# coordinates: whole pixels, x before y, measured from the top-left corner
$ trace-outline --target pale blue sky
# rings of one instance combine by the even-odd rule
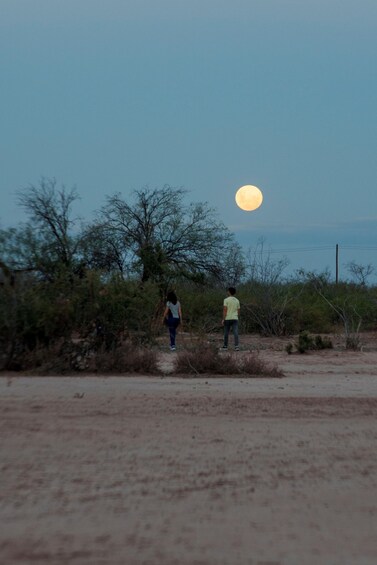
[[[287,253],[293,269],[302,266],[319,270],[334,264],[335,244],[339,242],[341,264],[350,260],[377,265],[377,0],[35,0],[0,0],[0,226],[14,225],[25,217],[14,201],[17,189],[39,182],[40,176],[55,177],[69,188],[75,184],[82,199],[76,211],[87,219],[104,203],[106,195],[120,191],[126,196],[142,186],[181,185],[189,190],[188,201],[208,200],[244,246],[253,245],[262,236],[273,249],[329,247],[325,250]],[[264,193],[264,203],[258,211],[246,214],[236,207],[233,194],[241,184],[256,184]]]

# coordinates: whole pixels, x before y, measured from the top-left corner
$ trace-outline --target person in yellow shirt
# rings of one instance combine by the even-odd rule
[[[230,330],[231,328],[233,333],[235,350],[238,351],[239,349],[239,343],[238,324],[240,309],[240,304],[239,300],[235,296],[237,290],[233,287],[228,287],[228,296],[224,299],[223,306],[223,318],[222,323],[224,327],[224,341],[223,345],[222,350],[228,350],[228,339]]]

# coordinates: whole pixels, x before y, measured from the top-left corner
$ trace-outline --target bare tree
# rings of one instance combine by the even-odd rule
[[[130,274],[128,266],[129,250],[118,233],[114,232],[112,228],[100,223],[95,223],[88,226],[84,231],[82,244],[81,246],[83,255],[88,268],[102,271],[109,274],[115,272],[119,273],[124,277]]]
[[[193,203],[188,205],[184,203],[185,190],[171,187],[167,185],[162,188],[149,189],[148,187],[134,192],[134,201],[129,203],[119,194],[108,197],[106,205],[101,209],[95,229],[99,230],[107,241],[111,240],[122,255],[130,270],[144,282],[151,280],[161,283],[169,279],[179,277],[194,279],[200,275],[213,277],[217,280],[224,280],[231,270],[232,275],[242,270],[242,254],[239,246],[234,240],[234,236],[218,219],[214,211],[205,203]]]
[[[17,229],[13,228],[6,233],[2,232],[2,239],[5,244],[5,252],[9,254],[13,251],[13,261],[19,262],[21,267],[37,270],[49,279],[61,267],[74,271],[80,263],[79,250],[82,240],[80,233],[75,232],[77,220],[72,217],[72,205],[79,198],[75,188],[68,190],[63,186],[58,188],[56,179],[42,178],[39,185],[30,185],[18,192],[18,202],[24,209],[28,217],[26,224]]]
[[[282,274],[289,264],[289,260],[285,257],[275,260],[271,259],[271,249],[265,250],[266,239],[261,237],[254,248],[249,248],[247,255],[247,274],[250,281],[258,282],[264,284],[272,285],[281,280]]]
[[[265,239],[261,238],[254,249],[249,249],[247,257],[248,262],[247,267],[248,283],[250,286],[250,293],[255,297],[252,303],[243,303],[243,309],[247,316],[254,324],[258,326],[262,335],[281,335],[285,333],[286,329],[285,321],[287,308],[289,304],[294,298],[288,287],[282,283],[282,275],[289,262],[286,258],[282,258],[275,261],[271,259],[271,254],[270,250],[265,251]]]
[[[318,294],[335,313],[343,325],[344,331],[346,349],[358,350],[361,346],[360,331],[363,319],[362,314],[357,303],[356,297],[350,294],[339,293],[339,286],[335,286],[336,296],[331,293],[332,288],[329,282],[329,274],[320,276],[312,272],[307,272],[301,271],[301,275],[305,278],[307,282],[311,283]]]
[[[363,265],[359,264],[354,261],[350,261],[350,262],[346,264],[346,268],[351,275],[357,283],[366,286],[369,277],[374,273],[375,269],[371,264]]]

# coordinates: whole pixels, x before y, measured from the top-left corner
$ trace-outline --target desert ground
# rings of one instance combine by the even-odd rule
[[[0,379],[0,564],[149,565],[371,565],[377,564],[377,334],[367,334],[362,351],[352,352],[342,349],[340,340],[332,350],[287,356],[285,349],[287,339],[266,339],[250,336],[242,341],[242,356],[252,349],[265,360],[282,368],[285,376],[281,379],[203,376],[199,378],[183,378],[171,372],[173,355],[161,344],[162,376],[82,376],[48,377],[21,375],[2,375]]]

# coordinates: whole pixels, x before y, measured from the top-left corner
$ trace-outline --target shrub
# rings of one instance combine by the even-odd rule
[[[238,365],[241,373],[245,375],[252,376],[261,377],[280,378],[284,376],[282,371],[278,367],[274,365],[269,365],[264,362],[261,358],[254,354],[248,354],[240,358]]]
[[[323,338],[319,335],[318,334],[315,338],[314,343],[315,343],[315,347],[317,350],[326,349],[331,349],[333,348],[333,344],[330,338],[326,337],[323,337]]]
[[[293,347],[294,347],[292,343],[288,343],[285,348],[287,353],[290,354],[294,353],[293,352]]]
[[[354,335],[350,335],[346,336],[346,349],[350,350],[357,351],[361,349],[361,340],[359,335],[357,334],[352,334]]]
[[[314,341],[312,337],[307,331],[304,331],[299,334],[298,338],[298,342],[296,345],[297,348],[300,353],[304,353],[308,350],[313,349],[315,349]]]
[[[186,283],[186,285],[181,285],[179,294],[179,298],[182,304],[185,326],[190,331],[205,334],[213,332],[218,332],[222,331],[221,320],[223,301],[226,295],[225,290],[213,288],[204,288],[197,285]]]
[[[99,351],[92,359],[90,365],[96,373],[113,373],[122,374],[127,373],[156,374],[160,373],[156,351],[143,347],[135,346],[131,343],[126,343],[111,351]]]
[[[308,331],[303,331],[298,334],[298,339],[295,343],[296,348],[299,353],[305,353],[309,350],[316,350],[329,349],[333,348],[333,344],[330,338],[318,335],[314,337],[310,335]],[[288,354],[292,354],[294,345],[292,343],[288,343],[285,349]]]
[[[218,349],[212,346],[207,346],[197,350],[188,350],[178,354],[174,366],[174,373],[191,375],[210,374],[232,376],[248,375],[249,376],[278,377],[282,377],[283,373],[276,367],[269,366],[255,354],[229,354],[219,353]]]
[[[208,346],[203,346],[198,350],[187,350],[182,352],[177,355],[174,366],[174,372],[185,374],[203,374],[207,373],[226,374],[232,374],[231,359],[230,355],[219,356],[217,349],[213,346],[207,345]]]
[[[78,342],[66,341],[48,348],[38,348],[24,355],[22,361],[22,368],[39,374],[52,375],[61,375],[73,373],[126,374],[132,373],[151,374],[160,374],[156,352],[150,349],[137,346],[127,342],[108,350],[104,344],[98,349],[93,341],[83,340]]]

